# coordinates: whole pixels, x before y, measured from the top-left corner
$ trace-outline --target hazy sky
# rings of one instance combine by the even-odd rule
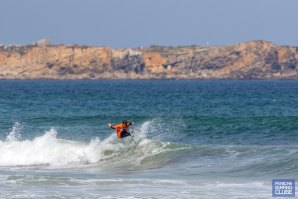
[[[278,44],[282,44],[298,46],[298,0],[0,0],[0,43],[7,44],[30,44],[38,39],[45,38],[56,44],[62,43],[71,44],[104,45],[118,48],[156,45],[221,45],[237,43],[250,40],[268,40]]]

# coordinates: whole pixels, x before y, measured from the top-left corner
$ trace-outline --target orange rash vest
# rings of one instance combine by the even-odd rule
[[[120,138],[121,138],[121,134],[122,130],[127,130],[128,129],[128,125],[124,124],[119,124],[111,127],[112,129],[116,129],[117,137]]]

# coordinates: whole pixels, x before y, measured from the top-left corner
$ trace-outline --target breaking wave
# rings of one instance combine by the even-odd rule
[[[109,168],[113,168],[124,167],[128,169],[147,168],[159,166],[169,160],[174,156],[180,153],[174,152],[188,148],[187,147],[177,144],[155,140],[146,139],[146,133],[150,124],[150,121],[144,123],[135,135],[136,144],[129,138],[119,140],[114,134],[111,135],[105,139],[94,138],[89,142],[84,142],[61,139],[57,138],[57,132],[53,127],[42,135],[38,136],[31,140],[21,140],[21,126],[19,123],[15,123],[6,139],[2,141],[0,139],[0,166],[34,166],[38,165],[55,166],[72,166],[93,165]]]

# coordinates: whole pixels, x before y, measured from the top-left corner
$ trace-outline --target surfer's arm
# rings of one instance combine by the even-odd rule
[[[110,123],[109,122],[108,126],[113,129],[122,129],[123,128],[123,124],[119,124],[114,126]]]

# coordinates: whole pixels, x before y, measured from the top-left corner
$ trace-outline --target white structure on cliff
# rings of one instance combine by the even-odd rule
[[[45,47],[50,44],[49,40],[44,38],[42,39],[41,39],[37,41],[33,42],[33,45],[36,45],[40,47]]]

